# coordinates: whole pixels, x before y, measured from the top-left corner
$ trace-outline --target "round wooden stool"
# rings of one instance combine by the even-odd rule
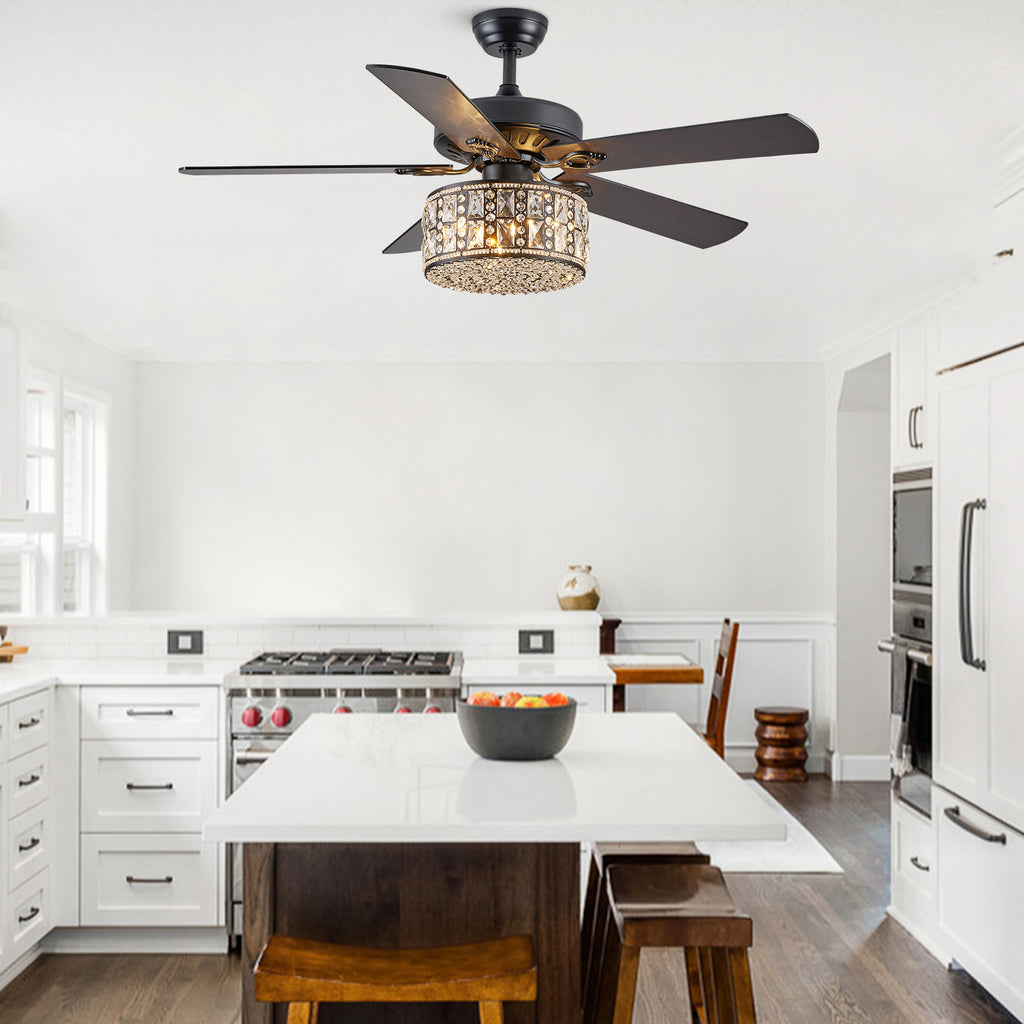
[[[756,779],[766,781],[806,781],[807,774],[804,765],[808,756],[804,745],[808,735],[806,726],[809,716],[808,709],[793,707],[758,707],[754,712],[758,725],[754,734],[759,743],[754,754],[758,765],[754,774]]]

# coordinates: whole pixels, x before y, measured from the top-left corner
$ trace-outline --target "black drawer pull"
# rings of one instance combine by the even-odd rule
[[[130,717],[144,717],[148,716],[169,717],[174,715],[174,709],[154,710],[139,710],[129,707],[126,711],[126,715]]]
[[[40,781],[40,776],[37,774],[32,774],[27,779],[23,778],[18,780],[19,787],[26,787],[31,785]]]
[[[173,876],[166,876],[162,878],[139,878],[129,875],[125,879],[130,884],[169,884],[173,882]]]
[[[947,818],[959,827],[983,841],[1006,845],[1008,836],[1004,833],[997,834],[988,832],[979,826],[962,817],[959,806],[944,808],[944,813]]]
[[[32,907],[27,915],[23,916],[19,914],[18,919],[19,924],[29,922],[40,913],[40,907]]]
[[[40,844],[41,840],[37,837],[33,837],[26,845],[19,844],[18,849],[19,853],[24,853],[30,851]]]
[[[25,721],[21,721],[17,724],[19,729],[25,729],[37,726],[41,724],[41,719],[39,718],[33,717]]]
[[[915,855],[910,858],[910,863],[916,868],[925,872],[930,872],[930,866],[926,864],[921,863],[916,855]]]
[[[136,784],[130,782],[126,784],[126,789],[130,791],[145,790],[173,790],[173,783],[159,784]]]

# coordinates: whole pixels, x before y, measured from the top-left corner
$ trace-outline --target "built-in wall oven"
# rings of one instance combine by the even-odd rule
[[[893,573],[892,636],[877,645],[891,656],[890,725],[889,752],[892,785],[897,797],[931,816],[932,728],[932,476],[930,468],[896,473],[893,480]]]

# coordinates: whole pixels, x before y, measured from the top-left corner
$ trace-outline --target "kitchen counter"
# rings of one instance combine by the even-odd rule
[[[601,656],[585,657],[548,657],[530,655],[516,658],[465,658],[461,680],[465,685],[476,687],[505,686],[537,687],[548,689],[584,685],[613,685],[616,676]]]
[[[638,715],[579,715],[568,745],[557,758],[534,762],[502,762],[479,759],[464,741],[455,716],[313,716],[238,790],[204,824],[205,839],[257,843],[403,842],[408,843],[638,841],[784,839],[785,823],[673,713]]]
[[[49,685],[220,685],[227,673],[239,667],[235,660],[186,657],[159,659],[138,658],[104,659],[34,659],[30,650],[27,655],[17,656],[12,663],[0,663],[0,700],[7,701]]]

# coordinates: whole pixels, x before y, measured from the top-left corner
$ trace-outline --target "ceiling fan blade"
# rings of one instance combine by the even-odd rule
[[[393,254],[415,252],[420,251],[423,239],[422,228],[422,220],[418,220],[385,248],[382,250],[383,254]]]
[[[369,71],[428,120],[435,128],[442,132],[465,152],[473,152],[467,141],[477,139],[496,147],[497,155],[518,160],[519,154],[492,123],[458,87],[444,75],[426,71],[390,65],[366,65]]]
[[[593,195],[586,200],[590,212],[700,248],[707,248],[729,240],[746,228],[747,222],[604,179],[588,175],[572,178],[568,175],[561,175],[554,180],[583,180],[593,189]]]
[[[803,122],[788,113],[635,133],[546,147],[542,153],[547,159],[558,160],[572,152],[580,150],[605,154],[606,158],[590,170],[601,172],[642,167],[817,152],[820,145],[816,133]],[[583,173],[569,169],[569,175]]]
[[[436,165],[411,164],[407,165],[268,165],[238,166],[184,166],[179,168],[179,173],[191,175],[247,175],[270,174],[335,174],[380,173],[408,174],[429,173],[453,169],[451,164]]]

